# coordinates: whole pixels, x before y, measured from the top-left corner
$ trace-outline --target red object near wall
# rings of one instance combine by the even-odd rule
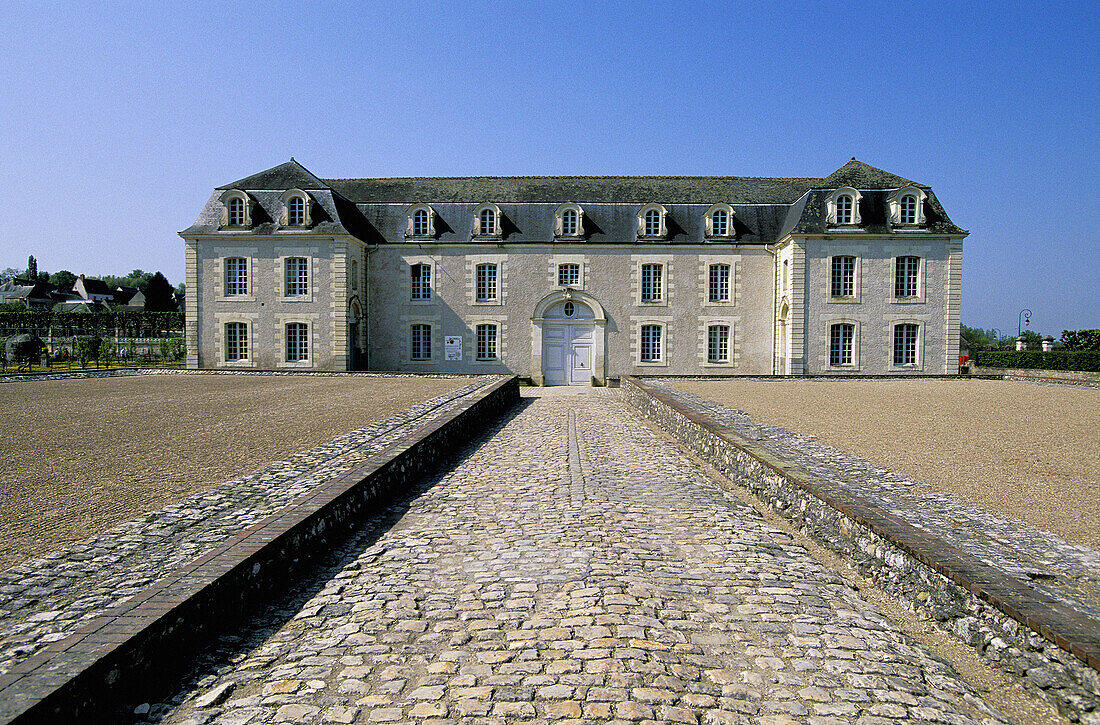
[[[959,358],[959,365],[966,365],[969,359],[969,356],[965,355],[960,355]]]

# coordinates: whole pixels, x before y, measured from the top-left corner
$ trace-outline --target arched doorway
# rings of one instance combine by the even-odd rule
[[[348,313],[348,335],[350,364],[348,370],[359,370],[366,369],[367,363],[363,338],[365,334],[362,325],[362,310],[358,298],[354,298],[350,301]]]
[[[777,372],[782,375],[790,374],[788,362],[789,336],[789,306],[785,299],[781,306],[779,318],[778,335],[779,339],[778,352],[778,368]]]
[[[587,385],[604,383],[604,339],[606,320],[602,307],[595,299],[585,293],[567,288],[550,294],[538,303],[533,318],[533,340],[532,375],[541,385]]]

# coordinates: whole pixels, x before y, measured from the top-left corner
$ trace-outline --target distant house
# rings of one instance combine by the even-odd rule
[[[50,307],[53,301],[51,297],[52,286],[46,283],[29,281],[17,279],[12,279],[0,285],[0,303],[13,302],[22,303],[28,307]]]
[[[82,298],[87,301],[102,302],[112,301],[114,294],[102,280],[86,278],[82,273],[74,284],[72,290]]]
[[[118,286],[113,294],[113,302],[127,310],[144,311],[146,302],[144,293],[138,289],[133,287]]]

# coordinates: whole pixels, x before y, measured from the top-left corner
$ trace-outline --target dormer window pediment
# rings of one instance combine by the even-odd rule
[[[651,203],[642,207],[637,216],[637,238],[645,240],[657,240],[667,238],[668,232],[667,218],[668,214],[667,210],[662,204]]]
[[[236,189],[231,189],[224,192],[220,199],[223,205],[221,227],[246,229],[252,226],[252,213],[254,201],[246,192]]]
[[[833,191],[826,199],[826,205],[827,225],[837,227],[858,227],[861,223],[861,217],[859,208],[862,195],[858,190],[852,187],[842,187]]]
[[[919,227],[927,223],[924,209],[927,196],[925,191],[913,185],[909,185],[893,191],[887,198],[887,204],[891,228]]]
[[[499,207],[492,203],[484,203],[475,207],[471,232],[472,238],[480,238],[501,239],[502,235],[502,227],[503,215]]]
[[[311,214],[313,202],[311,198],[305,191],[298,189],[289,189],[280,197],[281,205],[280,226],[308,228],[311,224]]]
[[[411,239],[431,239],[436,236],[435,227],[436,214],[433,208],[426,204],[417,204],[407,209],[407,223],[404,236]]]
[[[734,212],[731,206],[725,203],[716,203],[706,211],[704,221],[704,238],[720,239],[734,237],[734,228],[733,224]]]

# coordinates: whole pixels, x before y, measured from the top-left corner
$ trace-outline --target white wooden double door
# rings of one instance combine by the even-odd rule
[[[594,323],[590,321],[546,322],[543,328],[543,373],[545,385],[590,385],[592,377],[594,338]]]

